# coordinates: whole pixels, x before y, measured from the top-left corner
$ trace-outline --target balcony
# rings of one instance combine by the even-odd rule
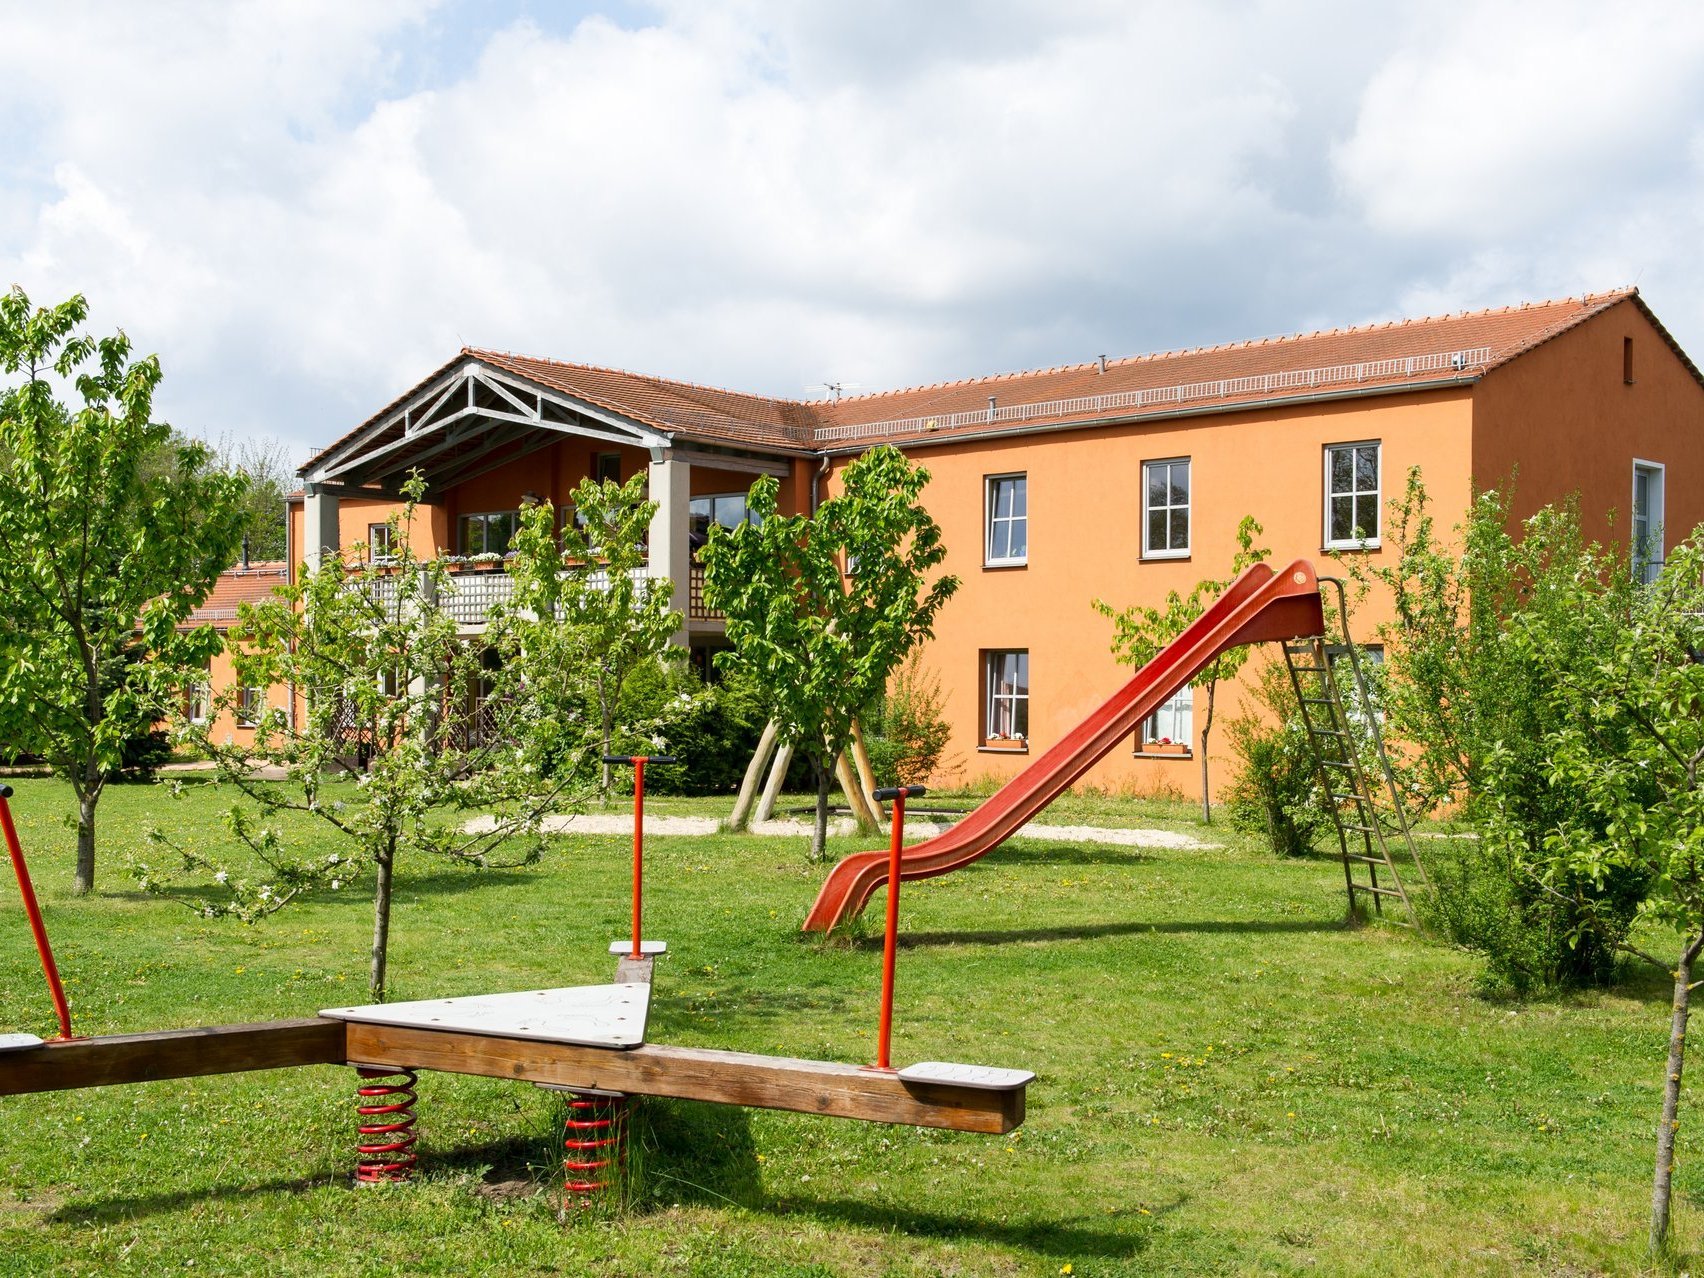
[[[726,615],[706,605],[704,594],[705,572],[703,565],[694,558],[690,569],[687,619],[689,626],[694,622],[705,622],[724,623]]]
[[[458,561],[446,563],[450,573],[445,596],[446,611],[461,626],[476,627],[485,625],[493,608],[510,600],[513,595],[513,581],[500,562],[479,563]],[[703,568],[694,562],[691,573],[689,622],[721,622],[722,615],[703,604]],[[394,603],[397,589],[395,576],[383,576],[372,582],[375,602],[384,607]],[[608,577],[604,569],[596,569],[589,575],[590,584],[595,588],[607,588]],[[632,570],[631,577],[637,585],[651,576],[646,568]]]

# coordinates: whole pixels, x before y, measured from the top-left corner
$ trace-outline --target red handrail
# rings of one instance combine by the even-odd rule
[[[873,796],[877,802],[889,801],[893,804],[888,869],[888,891],[885,920],[882,992],[879,1019],[877,1069],[891,1070],[890,1050],[895,983],[899,892],[902,877],[900,871],[904,824],[905,802],[908,796],[926,794],[926,788],[920,785],[878,789]]]
[[[8,802],[13,793],[11,786],[0,784],[0,823],[19,885],[21,896],[30,924],[62,1032],[51,1041],[66,1041],[73,1038],[69,1007],[51,949],[38,903],[26,865]]]
[[[629,957],[636,960],[642,957],[643,828],[645,766],[647,762],[670,765],[679,761],[675,756],[620,756],[604,755],[602,761],[607,764],[631,764],[634,768],[634,830],[632,880],[632,947]]]

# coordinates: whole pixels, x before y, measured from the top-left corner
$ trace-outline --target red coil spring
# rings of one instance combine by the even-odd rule
[[[418,1161],[412,1149],[417,1140],[415,1112],[417,1073],[409,1069],[358,1068],[358,1075],[364,1082],[357,1088],[357,1113],[360,1118],[355,1179],[359,1184],[409,1180]]]
[[[590,1207],[594,1197],[608,1192],[617,1185],[624,1164],[628,1097],[570,1092],[567,1103],[568,1113],[564,1123],[565,1208],[574,1204],[583,1209]]]

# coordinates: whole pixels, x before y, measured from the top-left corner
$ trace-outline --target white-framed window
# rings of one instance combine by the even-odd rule
[[[508,551],[512,540],[518,530],[518,510],[463,515],[459,522],[459,553],[464,556],[492,553],[501,555]]]
[[[1325,511],[1324,546],[1330,549],[1378,546],[1380,537],[1380,489],[1381,445],[1378,440],[1329,445],[1324,450],[1325,480]]]
[[[1142,553],[1143,558],[1184,558],[1190,554],[1191,461],[1187,458],[1144,462],[1142,469],[1142,498],[1143,520]]]
[[[1180,745],[1186,748],[1191,746],[1193,726],[1193,689],[1186,684],[1142,722],[1140,741],[1142,746]]]
[[[1022,474],[988,476],[985,481],[986,536],[985,541],[985,564],[989,566],[1005,566],[1027,564],[1027,475]]]
[[[1633,466],[1632,516],[1633,520],[1631,546],[1634,571],[1638,580],[1648,583],[1655,580],[1662,568],[1665,553],[1663,529],[1664,513],[1665,465],[1636,459]]]
[[[1029,691],[1028,650],[999,650],[983,652],[984,716],[983,744],[1003,748],[1018,748],[1028,746],[1028,713]]]
[[[260,687],[243,687],[240,692],[235,718],[238,726],[250,728],[255,727],[266,710],[265,689]]]
[[[202,663],[196,676],[184,688],[182,709],[185,719],[194,724],[205,724],[210,716],[211,704],[211,688],[210,661]]]
[[[369,562],[386,562],[394,558],[393,529],[389,523],[369,523],[367,531],[367,558]]]

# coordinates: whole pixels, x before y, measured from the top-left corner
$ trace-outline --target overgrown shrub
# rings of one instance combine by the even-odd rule
[[[1473,852],[1456,852],[1434,872],[1434,900],[1425,908],[1446,936],[1487,956],[1489,982],[1523,993],[1548,987],[1593,984],[1609,979],[1615,944],[1626,936],[1646,886],[1627,874],[1566,881],[1543,881],[1554,869],[1548,843],[1558,829],[1604,824],[1582,782],[1554,766],[1551,749],[1571,714],[1559,692],[1569,671],[1587,669],[1602,656],[1591,608],[1582,604],[1630,584],[1625,565],[1583,537],[1576,505],[1549,507],[1515,524],[1507,493],[1479,493],[1455,531],[1459,552],[1437,537],[1419,472],[1411,470],[1405,494],[1392,511],[1387,542],[1396,553],[1381,566],[1352,562],[1351,575],[1391,591],[1397,620],[1384,628],[1386,732],[1406,761],[1405,777],[1425,805],[1453,805],[1481,843]],[[1604,754],[1619,754],[1618,729],[1606,721],[1595,727]],[[1542,634],[1542,646],[1521,638]]]
[[[759,696],[749,680],[734,674],[708,686],[689,665],[677,660],[646,661],[626,678],[616,709],[615,753],[665,753],[679,757],[681,763],[646,769],[647,792],[689,795],[724,794],[736,791],[767,717]],[[618,779],[617,786],[628,788],[629,782]]]
[[[1267,831],[1272,851],[1281,856],[1305,856],[1313,847],[1315,839],[1330,823],[1317,791],[1315,763],[1305,729],[1300,722],[1288,673],[1281,662],[1268,660],[1251,680],[1252,708],[1228,722],[1227,735],[1238,765],[1224,799],[1231,821],[1238,829]]]
[[[951,729],[943,713],[944,700],[939,675],[924,666],[921,651],[914,649],[900,664],[876,714],[865,716],[875,731],[866,733],[866,747],[879,785],[921,785],[942,769],[944,752],[951,736]]]
[[[127,738],[121,745],[121,763],[111,779],[123,782],[144,782],[152,780],[159,768],[172,759],[172,745],[169,733],[162,729],[153,729]]]
[[[1522,997],[1551,988],[1608,984],[1616,968],[1616,942],[1625,936],[1647,887],[1641,876],[1621,870],[1589,888],[1597,903],[1595,927],[1584,929],[1582,913],[1541,889],[1506,846],[1471,838],[1434,841],[1428,849],[1427,865],[1433,890],[1416,898],[1422,919],[1432,929],[1457,944],[1481,953],[1487,964],[1477,983],[1483,994]]]

